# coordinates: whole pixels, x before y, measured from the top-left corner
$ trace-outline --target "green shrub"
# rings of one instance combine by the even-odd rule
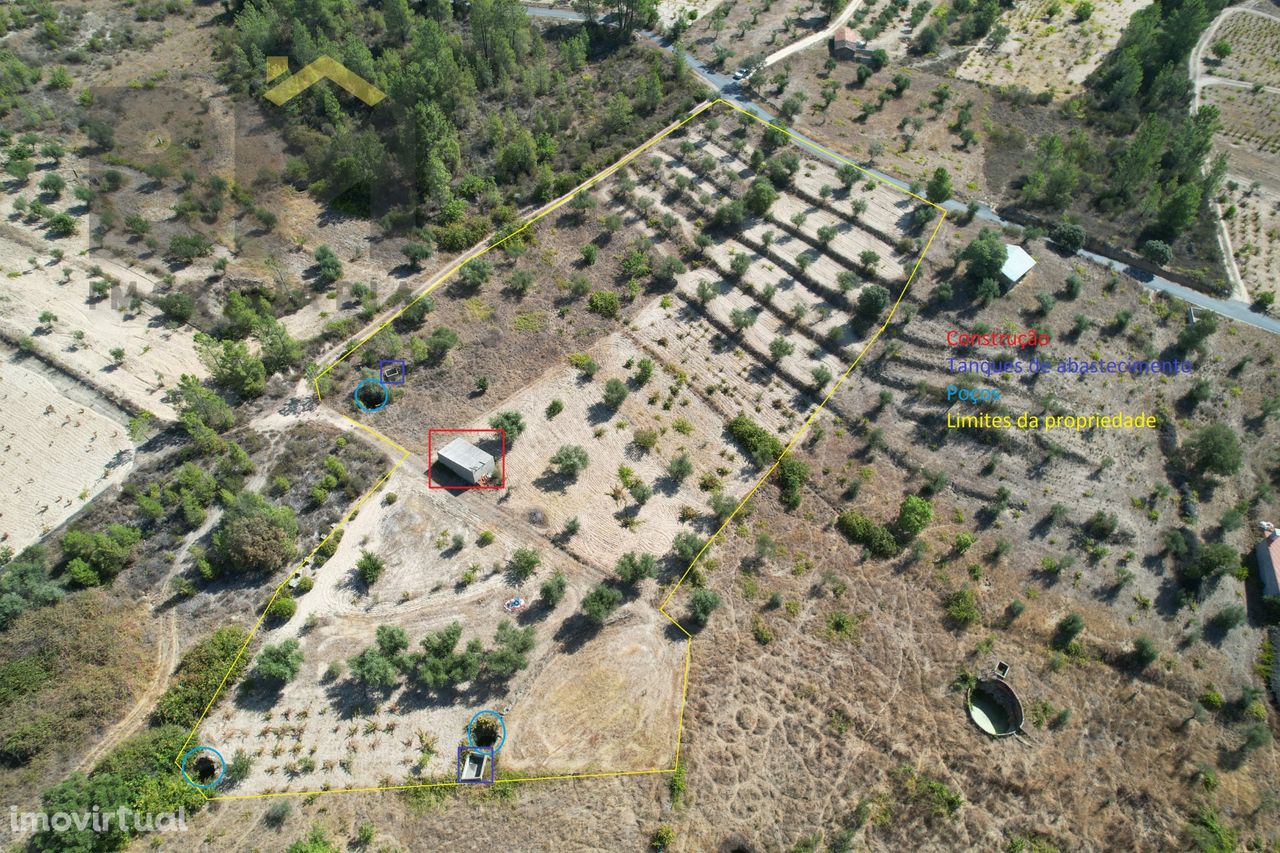
[[[582,602],[582,610],[590,619],[598,625],[603,625],[607,620],[610,614],[621,605],[623,598],[622,593],[618,590],[603,584],[597,584],[584,598]]]
[[[541,556],[535,549],[523,547],[516,550],[513,554],[510,561],[510,569],[517,579],[521,581],[526,580],[534,574],[541,563]]]
[[[916,537],[929,524],[933,517],[933,506],[927,499],[914,495],[907,495],[903,500],[900,506],[897,522],[897,527],[903,539],[908,541]]]
[[[668,825],[662,824],[653,833],[650,838],[650,847],[655,850],[660,851],[665,851],[674,843],[676,835],[674,829]]]
[[[385,563],[378,555],[367,550],[362,550],[361,555],[357,561],[356,566],[358,575],[363,583],[367,586],[373,585],[380,577],[385,570]]]
[[[699,626],[705,626],[709,619],[712,612],[720,606],[721,602],[719,595],[708,589],[696,589],[690,598],[690,615]]]
[[[234,685],[243,673],[248,660],[239,654],[249,637],[248,632],[242,627],[233,625],[219,629],[185,653],[168,688],[158,701],[153,716],[157,723],[183,727],[184,731],[194,726],[226,675],[224,690]]]
[[[1061,649],[1066,649],[1084,629],[1085,625],[1083,619],[1079,614],[1072,612],[1063,617],[1056,626],[1054,638],[1054,645]]]
[[[297,607],[296,600],[286,594],[280,594],[273,599],[265,610],[265,617],[280,622],[286,622],[295,615]]]
[[[976,602],[976,592],[967,584],[962,587],[948,594],[944,600],[944,606],[947,617],[954,623],[961,626],[967,626],[977,623],[980,619],[980,614]]]
[[[620,300],[617,294],[611,291],[597,290],[592,292],[588,298],[588,307],[591,312],[610,319],[617,319],[620,313]]]
[[[547,608],[553,608],[562,600],[567,590],[567,579],[562,571],[556,571],[549,580],[544,581],[540,588],[540,600]]]
[[[622,555],[616,563],[616,572],[625,583],[634,584],[646,578],[654,577],[656,573],[656,560],[652,554],[629,552]]]
[[[873,556],[884,558],[896,556],[900,551],[898,543],[888,530],[857,512],[851,510],[840,514],[837,519],[837,528],[851,541],[864,545]]]
[[[1140,669],[1144,669],[1158,659],[1158,651],[1153,642],[1147,636],[1139,636],[1134,641],[1134,646],[1133,657],[1135,665]]]
[[[611,378],[606,383],[603,398],[605,405],[612,409],[617,410],[629,394],[626,384],[616,378]]]

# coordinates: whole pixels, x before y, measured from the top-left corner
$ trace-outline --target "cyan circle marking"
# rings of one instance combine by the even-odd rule
[[[390,397],[390,392],[386,385],[378,378],[367,378],[358,382],[353,393],[353,398],[358,408],[365,412],[370,413],[379,411],[388,404]],[[365,405],[360,398],[360,389],[364,386],[371,383],[376,384],[382,387],[383,395],[383,402],[377,406],[372,408]]]
[[[226,764],[221,754],[215,748],[207,746],[196,746],[187,751],[182,757],[181,770],[184,779],[193,786],[200,789],[209,789],[215,787],[221,780],[225,774]],[[219,761],[219,774],[212,782],[205,784],[196,783],[187,773],[187,764],[190,757],[199,751],[208,751],[216,755]]]
[[[505,722],[502,714],[492,710],[485,709],[477,712],[471,719],[468,724],[467,729],[468,740],[473,747],[479,748],[474,739],[472,728],[475,721],[482,715],[488,714],[497,718],[501,727],[502,737],[495,745],[486,749],[490,749],[492,754],[496,754],[501,749],[506,737]]]

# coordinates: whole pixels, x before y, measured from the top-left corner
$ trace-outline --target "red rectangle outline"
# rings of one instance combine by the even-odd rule
[[[435,428],[428,428],[427,478],[429,489],[438,489],[450,491],[471,490],[500,490],[505,489],[505,430],[494,428],[459,428],[455,429]],[[463,485],[455,486],[433,485],[431,478],[432,456],[432,437],[434,433],[496,433],[500,434],[501,448],[500,458],[502,479],[500,484],[494,485]]]

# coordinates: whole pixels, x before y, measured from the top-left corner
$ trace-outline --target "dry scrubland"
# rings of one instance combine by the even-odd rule
[[[74,387],[66,377],[46,372],[36,362],[7,347],[0,351],[0,407],[4,411],[0,432],[4,452],[0,459],[0,476],[4,483],[0,514],[0,539],[16,551],[34,542],[71,516],[85,501],[127,473],[134,445],[126,433],[126,416],[102,400],[74,400]]]
[[[444,795],[417,805],[392,796],[327,798],[268,820],[269,802],[214,809],[205,823],[207,850],[285,844],[319,824],[340,838],[365,821],[376,826],[381,844],[458,846],[489,838],[515,850],[547,850],[550,828],[529,834],[553,813],[557,849],[642,849],[659,823],[675,828],[678,849],[744,851],[843,848],[895,850],[1003,849],[1021,839],[1068,849],[1180,850],[1190,845],[1189,824],[1207,807],[1244,840],[1274,840],[1275,747],[1244,751],[1242,737],[1258,709],[1274,731],[1274,709],[1240,705],[1243,687],[1262,685],[1255,672],[1262,632],[1249,624],[1224,633],[1204,627],[1211,616],[1239,601],[1254,611],[1254,583],[1218,578],[1186,603],[1161,534],[1182,525],[1168,468],[1179,452],[1162,449],[1157,433],[1006,434],[1003,449],[944,426],[948,407],[936,392],[948,379],[940,339],[950,327],[1018,328],[1041,321],[1056,337],[1043,354],[1139,358],[1170,345],[1185,323],[1182,308],[1034,245],[1037,270],[1012,293],[982,309],[939,298],[935,285],[952,277],[941,261],[931,266],[897,320],[834,398],[797,451],[815,473],[798,511],[783,510],[771,485],[761,490],[713,549],[705,580],[725,601],[693,643],[682,755],[684,791],[673,804],[663,777],[524,785]],[[1225,324],[1210,339],[1196,375],[1167,381],[1042,378],[999,383],[1011,411],[1088,413],[1104,408],[1171,408],[1179,443],[1198,426],[1219,421],[1235,428],[1246,448],[1242,473],[1217,485],[1190,526],[1243,552],[1252,541],[1252,521],[1275,512],[1274,498],[1259,497],[1273,478],[1277,423],[1257,416],[1262,394],[1276,383],[1275,361],[1261,332]],[[836,513],[850,508],[887,523],[903,494],[931,491],[935,513],[918,546],[887,562],[862,553],[832,527]],[[1029,737],[1019,742],[986,740],[965,717],[962,683],[998,660],[1005,660],[1028,712]],[[1085,550],[1084,522],[1097,510],[1116,514],[1116,529],[1101,549]],[[1086,628],[1070,653],[1053,647],[1054,626],[1070,611],[1082,615]],[[976,622],[947,617],[948,595],[971,588]],[[1133,642],[1141,634],[1153,639],[1159,659],[1145,669],[1133,664]],[[1222,513],[1241,500],[1248,508],[1244,527],[1214,532]],[[1191,410],[1182,399],[1198,377],[1210,383],[1210,397]],[[970,229],[946,233],[936,258],[943,259],[973,236]],[[1076,337],[1068,331],[1077,312],[1099,318]],[[1042,319],[1036,294],[1048,292],[1059,300]],[[1065,282],[1079,274],[1081,291],[1072,299]],[[974,536],[973,545],[957,546],[960,532]]]
[[[869,184],[825,192],[840,181],[830,165],[797,158],[788,168],[793,175],[769,212],[694,249],[693,242],[722,198],[739,198],[754,175],[748,163],[759,128],[706,115],[568,209],[537,224],[518,253],[492,252],[472,264],[492,264],[486,280],[449,282],[434,294],[421,328],[457,327],[460,339],[446,357],[415,365],[385,411],[360,417],[414,452],[381,491],[396,495],[361,511],[288,624],[262,634],[264,645],[297,637],[307,664],[278,700],[251,690],[218,710],[201,730],[201,741],[258,757],[235,792],[338,788],[450,777],[468,718],[482,707],[509,709],[502,772],[537,774],[651,769],[671,764],[683,673],[684,637],[656,608],[689,559],[670,552],[677,535],[706,539],[719,524],[707,507],[713,496],[732,507],[760,474],[724,430],[726,421],[744,412],[785,442],[866,342],[850,323],[859,293],[873,284],[885,294],[879,313],[899,294],[924,242],[905,236],[910,209],[899,192]],[[476,683],[434,694],[409,686],[371,697],[329,667],[370,642],[378,624],[402,626],[412,640],[458,620],[464,636],[487,642],[505,616],[500,604],[517,593],[533,601],[540,584],[558,570],[569,580],[565,600],[551,607],[539,601],[518,621],[536,628],[528,669],[499,684]],[[505,492],[427,490],[424,451],[427,428],[481,428],[507,410],[523,413],[524,425],[508,444]],[[414,324],[401,319],[326,375],[327,403],[346,413],[360,364],[403,354]],[[591,585],[607,580],[623,591],[627,602],[596,632],[575,611]],[[622,292],[624,331],[593,312],[569,284],[585,276],[594,294]],[[657,556],[657,581],[620,584],[613,567],[628,552]],[[387,562],[386,575],[367,588],[352,568],[365,550]],[[510,567],[522,544],[543,554],[537,573],[522,582]],[[590,462],[576,474],[564,474],[552,457],[564,446],[582,447]],[[575,245],[598,246],[595,263],[573,262]],[[611,381],[628,390],[624,400],[607,402],[603,391]],[[484,392],[457,399],[478,377],[492,378]],[[691,259],[689,268],[668,266],[676,251]],[[423,761],[419,731],[434,745]],[[671,612],[688,610],[683,593]],[[527,270],[533,280],[513,289]]]
[[[1092,13],[1082,21],[1071,5],[1052,0],[1019,4],[1001,16],[999,22],[1010,29],[1009,37],[999,47],[981,46],[972,50],[956,70],[956,76],[994,86],[1021,86],[1033,92],[1052,92],[1055,97],[1066,98],[1080,93],[1085,79],[1115,46],[1133,14],[1150,4],[1145,0],[1100,0],[1091,4]]]

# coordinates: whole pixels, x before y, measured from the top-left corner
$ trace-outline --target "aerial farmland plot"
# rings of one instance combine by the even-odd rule
[[[1089,7],[1088,15],[1082,18],[1079,7],[1050,0],[1019,5],[1001,17],[1000,24],[1008,28],[1008,37],[997,47],[982,47],[971,52],[956,71],[958,77],[996,86],[1015,85],[1037,92],[1051,91],[1061,98],[1081,92],[1085,80],[1115,46],[1132,15],[1149,4],[1146,0],[1104,0],[1080,5]]]
[[[1265,91],[1255,92],[1250,90],[1225,87],[1212,87],[1205,90],[1203,96],[1205,102],[1218,107],[1223,125],[1222,135],[1233,142],[1264,154],[1273,154],[1280,150],[1280,120],[1275,109],[1276,95]]]
[[[857,173],[803,156],[780,134],[723,108],[706,110],[574,198],[461,268],[317,377],[324,405],[396,447],[400,462],[351,522],[277,594],[297,600],[293,618],[262,623],[262,648],[300,652],[305,668],[282,685],[259,662],[233,696],[202,723],[197,742],[249,758],[234,795],[459,783],[459,748],[477,743],[472,726],[501,719],[501,733],[490,733],[499,779],[668,771],[675,759],[686,690],[688,643],[718,603],[714,538],[735,514],[747,517],[755,490],[780,488],[783,503],[798,506],[807,468],[773,464],[871,342],[906,286],[938,224],[934,207]],[[456,431],[496,461],[490,476],[468,489],[435,456],[443,440],[437,430]],[[778,466],[777,486],[760,479]]]
[[[1232,46],[1228,56],[1216,62],[1211,71],[1215,76],[1268,86],[1280,85],[1280,62],[1277,58],[1277,53],[1280,48],[1280,21],[1269,15],[1242,10],[1225,18],[1214,33],[1215,40],[1223,40]]]

